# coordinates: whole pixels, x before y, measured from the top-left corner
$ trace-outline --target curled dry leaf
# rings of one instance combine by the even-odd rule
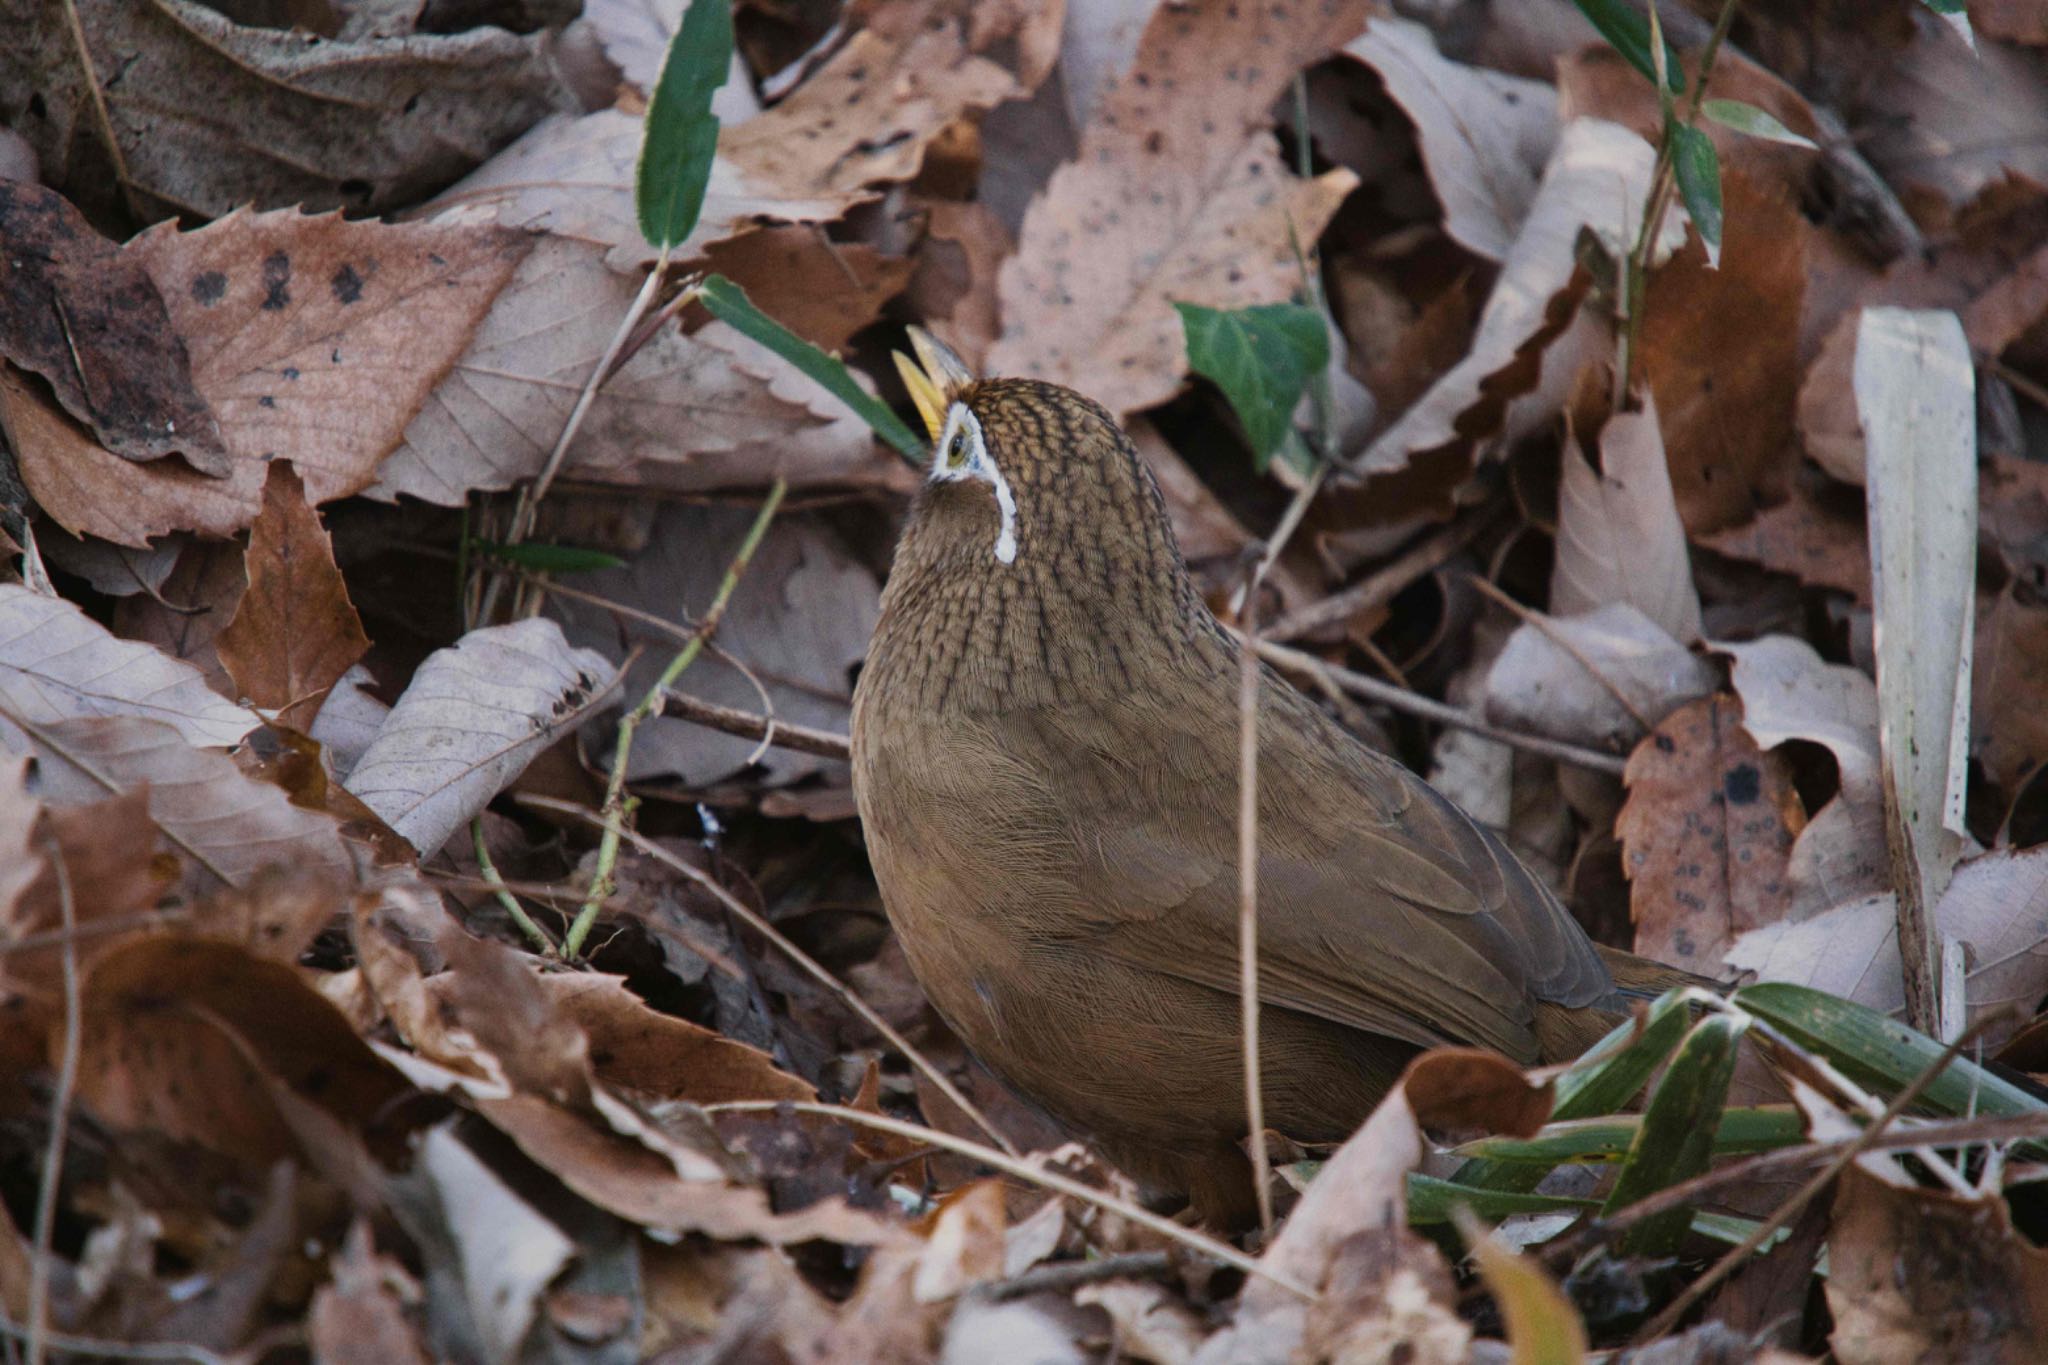
[[[1793,902],[1787,859],[1804,816],[1784,758],[1762,752],[1741,726],[1739,704],[1724,694],[1693,700],[1667,716],[1631,755],[1624,779],[1630,795],[1615,824],[1622,842],[1638,953],[1709,976],[1718,975],[1724,953],[1738,933],[1781,920]]]
[[[1840,785],[1835,796],[1797,832],[1789,863],[1794,898],[1788,918],[1802,919],[1848,901],[1884,891],[1889,885],[1877,735],[1878,705],[1875,683],[1857,668],[1825,662],[1804,640],[1774,634],[1745,644],[1717,644],[1712,647],[1732,660],[1731,685],[1742,701],[1742,727],[1766,750],[1796,739],[1825,745],[1836,761]]]
[[[1470,452],[1480,440],[1506,429],[1511,435],[1553,418],[1560,409],[1568,385],[1591,349],[1591,337],[1575,331],[1576,341],[1558,350],[1557,344],[1575,321],[1589,281],[1577,268],[1580,230],[1590,228],[1618,259],[1636,237],[1654,160],[1651,146],[1626,128],[1594,119],[1579,119],[1565,125],[1530,209],[1480,317],[1469,353],[1371,443],[1356,464],[1373,474],[1401,470],[1426,452]],[[1683,242],[1687,223],[1675,209],[1665,220],[1653,256],[1658,262]]]
[[[599,654],[571,647],[553,621],[534,619],[471,631],[452,646],[435,652],[419,668],[374,741],[350,774],[346,787],[424,855],[432,853],[515,778],[537,754],[571,730],[587,708],[608,690],[617,670]]]
[[[167,531],[189,529],[223,537],[250,525],[260,510],[266,465],[275,458],[292,459],[314,504],[362,491],[459,354],[529,247],[519,234],[474,226],[394,225],[282,213],[237,213],[191,233],[167,223],[141,236],[125,250],[147,267],[169,306],[172,327],[190,352],[194,379],[218,419],[233,464],[225,478],[207,479],[167,461],[136,469],[81,439],[46,435],[22,451],[22,476],[41,507],[67,528],[135,546]],[[1,392],[12,430],[26,396]]]
[[[320,41],[300,29],[244,26],[193,0],[162,0],[69,8],[11,0],[0,6],[0,24],[11,40],[0,48],[0,106],[36,149],[48,184],[112,198],[114,181],[104,163],[103,130],[112,130],[121,182],[143,221],[181,214],[212,219],[247,204],[379,212],[411,202],[460,175],[548,111],[571,105],[550,60],[556,37],[548,30],[520,36],[489,25],[463,32]]]
[[[1614,414],[1599,433],[1600,469],[1596,474],[1573,442],[1566,442],[1559,495],[1558,531],[1551,587],[1551,609],[1561,617],[1587,612],[1608,603],[1628,603],[1683,645],[1699,640],[1702,610],[1693,582],[1685,531],[1675,502],[1654,400],[1645,396],[1641,411]]]
[[[331,542],[290,461],[274,461],[265,484],[263,508],[251,530],[245,561],[248,586],[234,617],[217,638],[219,658],[244,697],[294,729],[308,728],[330,688],[370,647],[333,556]]]
[[[82,804],[133,791],[147,792],[148,817],[192,866],[187,883],[194,891],[209,891],[221,884],[247,887],[266,869],[283,866],[342,879],[350,877],[354,866],[334,818],[293,805],[282,789],[243,775],[226,755],[189,746],[171,726],[158,721],[119,715],[77,718],[46,723],[24,723],[40,772],[39,793],[55,804]]]
[[[1443,212],[1445,234],[1483,259],[1499,261],[1506,257],[1536,196],[1539,177],[1555,145],[1558,127],[1555,90],[1546,84],[1444,59],[1428,29],[1403,19],[1376,18],[1343,51],[1374,69],[1415,127],[1417,142]]]
[[[1483,692],[1486,715],[1495,723],[1601,748],[1629,746],[1678,705],[1712,692],[1716,682],[1714,670],[1634,607],[1617,601],[1576,617],[1547,617],[1522,623],[1511,635],[1488,674]]]
[[[998,275],[1004,332],[987,355],[991,372],[1052,380],[1078,388],[1119,414],[1169,398],[1183,383],[1187,362],[1175,301],[1226,309],[1287,299],[1300,285],[1294,243],[1312,244],[1357,179],[1347,171],[1298,182],[1284,170],[1267,124],[1269,109],[1297,70],[1359,33],[1368,6],[1353,0],[1312,6],[1297,0],[1256,5],[1159,6],[1147,25],[1129,74],[1103,94],[1074,159],[1057,170],[1025,215],[1017,250]]]
[[[128,461],[149,461],[180,452],[193,468],[214,476],[226,473],[230,462],[214,417],[193,384],[184,346],[170,325],[163,301],[142,263],[96,232],[64,198],[38,185],[0,181],[0,356],[45,378],[67,412],[91,426],[104,448]]]
[[[2034,848],[2023,852],[1993,852],[1960,864],[1933,917],[1940,933],[1958,939],[1966,949],[1968,1018],[1974,1020],[1988,1011],[2017,1005],[2016,1017],[2029,1017],[2048,989],[2048,854]],[[1898,1013],[1904,1005],[1895,902],[1891,894],[1879,894],[1840,905],[1814,918],[1764,927],[1741,936],[1725,955],[1730,967],[1757,972],[1759,979],[1809,985],[1885,1012]],[[2013,1032],[2010,1024],[1994,1025],[1984,1039],[1989,1047]]]
[[[204,747],[234,745],[259,722],[258,716],[211,691],[199,669],[167,657],[149,645],[118,639],[69,602],[42,596],[19,584],[0,584],[0,717],[41,724],[88,716],[131,716],[167,723],[187,743]]]
[[[716,321],[690,334],[664,327],[612,376],[594,400],[563,470],[578,478],[683,491],[759,485],[779,475],[799,487],[818,484],[902,486],[907,480],[900,461],[880,449],[864,424],[831,395],[778,356]],[[604,268],[597,247],[551,236],[540,240],[499,297],[460,359],[414,419],[368,494],[391,501],[404,494],[447,506],[459,505],[470,489],[504,489],[541,471],[590,371],[598,364],[636,290],[631,279]]]

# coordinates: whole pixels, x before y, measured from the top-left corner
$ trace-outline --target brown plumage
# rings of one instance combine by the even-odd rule
[[[1237,984],[1238,647],[1201,602],[1182,564],[1157,486],[1108,412],[1074,392],[1032,381],[990,381],[953,386],[948,401],[951,441],[908,517],[853,708],[854,786],[881,895],[918,978],[936,1008],[987,1064],[1057,1118],[1091,1135],[1117,1164],[1154,1190],[1187,1192],[1206,1217],[1235,1222],[1250,1208]],[[1418,1047],[1450,1042],[1487,1045],[1524,1064],[1574,1055],[1626,1011],[1618,974],[1651,989],[1679,975],[1593,946],[1553,896],[1495,838],[1404,767],[1364,746],[1267,669],[1260,688],[1259,881],[1264,1092],[1268,1125],[1304,1141],[1340,1140],[1364,1118]],[[999,482],[1014,496],[1014,553],[1006,559]]]

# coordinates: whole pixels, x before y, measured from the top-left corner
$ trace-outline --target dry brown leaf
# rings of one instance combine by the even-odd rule
[[[1872,165],[1905,195],[1922,196],[1938,209],[1959,209],[2002,177],[2015,172],[2048,183],[2048,54],[1994,42],[1963,43],[1940,23],[1921,22],[1913,43],[1884,71],[1882,105],[1887,115],[1858,141]]]
[[[934,201],[928,204],[926,238],[918,250],[905,301],[914,313],[976,373],[983,373],[987,352],[1001,331],[997,283],[1000,266],[1015,248],[1004,222],[983,204]]]
[[[1641,411],[1613,414],[1599,433],[1601,471],[1595,472],[1573,442],[1566,442],[1559,493],[1558,527],[1551,585],[1551,610],[1561,616],[1577,615],[1611,603],[1628,603],[1683,645],[1698,640],[1702,626],[1699,596],[1693,582],[1685,531],[1675,502],[1654,400],[1646,396]]]
[[[1740,703],[1724,693],[1690,702],[1668,716],[1631,756],[1624,779],[1630,793],[1614,827],[1625,848],[1624,868],[1630,880],[1636,952],[1705,975],[1718,975],[1727,946],[1743,931],[1778,922],[1793,904],[1787,860],[1803,816],[1786,761],[1761,751],[1741,726]]]
[[[519,235],[496,230],[428,224],[400,226],[282,213],[239,213],[189,234],[166,223],[129,246],[163,292],[174,328],[191,353],[194,379],[218,419],[233,465],[225,479],[206,479],[170,461],[137,468],[102,452],[13,384],[0,385],[10,432],[21,422],[36,423],[30,442],[19,446],[23,477],[42,509],[67,528],[133,546],[171,530],[190,529],[221,537],[250,525],[260,508],[267,461],[287,457],[300,469],[310,501],[324,502],[363,490],[474,331],[529,246]]]
[[[1975,1198],[1874,1176],[1859,1164],[1844,1172],[1836,1191],[1828,1243],[1829,1271],[1824,1285],[1835,1325],[1829,1342],[1842,1365],[1908,1365],[1937,1360],[2020,1364],[2039,1359],[2042,1337],[2048,1333],[2048,1253],[2016,1229],[2004,1193],[1995,1190]]]
[[[1960,939],[1968,954],[1967,1003],[1971,1021],[1989,1011],[2017,1005],[2014,1018],[2027,1018],[2048,989],[2048,853],[2035,849],[2022,852],[1992,852],[1960,864],[1934,916],[1939,933]],[[1817,917],[1765,927],[1743,936],[1725,955],[1730,966],[1757,972],[1761,980],[1794,982],[1848,998],[1882,1012],[1899,1013],[1904,1003],[1894,898],[1888,892],[1843,904]],[[1994,1045],[2013,1032],[2013,1024],[1993,1024],[1985,1045]]]
[[[1761,512],[1748,522],[1699,537],[1699,543],[1724,555],[1792,575],[1805,584],[1845,591],[1860,605],[1868,605],[1871,593],[1868,552],[1862,500],[1840,486],[1804,472],[1792,480],[1788,499]]]
[[[289,460],[273,462],[265,485],[263,509],[252,528],[245,560],[248,587],[232,620],[217,638],[218,657],[244,697],[294,729],[307,729],[331,687],[370,647],[333,557],[331,541]]]
[[[1636,237],[1641,206],[1649,184],[1654,156],[1648,144],[1624,127],[1584,118],[1565,125],[1529,213],[1479,319],[1470,352],[1370,444],[1356,464],[1374,473],[1403,470],[1424,453],[1464,454],[1504,428],[1512,435],[1554,418],[1585,358],[1606,356],[1605,330],[1579,314],[1588,281],[1576,264],[1580,230],[1590,227],[1618,258]],[[1659,260],[1682,243],[1687,225],[1681,213],[1667,217],[1654,254]]]
[[[1836,795],[1799,830],[1790,855],[1789,872],[1794,890],[1790,919],[1801,919],[1889,887],[1877,731],[1877,691],[1869,676],[1852,667],[1827,663],[1803,640],[1781,634],[1742,644],[1714,644],[1714,650],[1731,657],[1731,685],[1742,701],[1742,726],[1761,747],[1774,750],[1788,741],[1801,740],[1825,745],[1835,759],[1840,783]]]
[[[40,864],[29,867],[27,884],[0,919],[0,941],[61,933],[63,889],[54,864],[61,859],[72,902],[74,923],[83,929],[81,961],[111,940],[91,931],[101,925],[119,925],[154,906],[163,894],[170,873],[155,860],[157,841],[148,817],[146,793],[138,791],[85,806],[47,808],[32,829]],[[61,957],[55,946],[33,951],[14,944],[0,959],[0,979],[11,993],[55,1001],[61,993]],[[34,820],[39,811],[22,808],[27,794],[18,789],[9,799],[9,820],[16,826]],[[20,1043],[9,1031],[0,1031],[0,1047]],[[32,1050],[41,1057],[48,1055],[40,1041]]]
[[[188,884],[196,891],[211,891],[221,883],[247,887],[266,869],[282,866],[341,879],[350,876],[354,866],[334,818],[293,805],[283,790],[242,775],[227,756],[188,745],[170,725],[129,714],[24,724],[41,771],[40,791],[57,804],[85,804],[139,789],[147,792],[149,818],[195,867]]]
[[[196,469],[215,476],[226,473],[230,461],[212,413],[193,385],[184,345],[171,328],[164,304],[141,262],[95,232],[79,213],[54,192],[35,185],[0,181],[0,356],[45,378],[68,413],[92,426],[101,444],[127,461],[150,461],[178,452]]]
[[[307,1319],[308,1343],[317,1359],[337,1365],[428,1365],[429,1357],[392,1286],[411,1282],[401,1266],[374,1251],[368,1220],[360,1216],[350,1229],[339,1252],[327,1261],[333,1280],[316,1291]]]
[[[598,1079],[655,1097],[708,1104],[734,1100],[814,1100],[816,1088],[777,1067],[766,1053],[679,1018],[656,1011],[627,988],[623,978],[587,972],[551,975],[540,982],[555,1015],[574,1023],[588,1039],[590,1063]]]
[[[50,723],[82,716],[135,716],[168,723],[189,744],[226,747],[235,744],[259,722],[257,716],[213,693],[198,670],[143,644],[117,639],[69,602],[40,595],[18,584],[0,584],[0,716],[31,723]]]
[[[793,226],[759,230],[710,246],[706,252],[707,267],[740,284],[759,308],[791,331],[827,351],[837,353],[854,333],[876,320],[883,306],[909,282],[912,266],[906,257],[886,255],[863,243],[834,243],[818,229]]]
[[[720,322],[686,335],[670,327],[658,332],[599,392],[564,466],[565,474],[596,481],[690,491],[765,484],[780,475],[799,488],[820,484],[905,487],[910,481],[901,461],[879,447],[862,421],[792,366]],[[385,463],[369,495],[390,500],[404,494],[447,506],[459,505],[471,489],[503,489],[540,473],[590,371],[598,364],[637,288],[632,280],[604,267],[597,247],[564,238],[540,239],[481,324],[464,354],[405,431],[404,441]]]
[[[2048,5],[2041,0],[1970,0],[1968,11],[1973,27],[1986,36],[2035,46],[2048,45]]]
[[[1428,29],[1403,19],[1374,18],[1364,34],[1342,50],[1377,71],[1389,94],[1414,124],[1418,146],[1443,212],[1444,231],[1449,237],[1483,259],[1504,260],[1533,202],[1540,175],[1555,145],[1558,129],[1555,91],[1549,85],[1443,59]]]
[[[1004,331],[987,356],[990,372],[1051,380],[1077,388],[1119,414],[1156,404],[1179,389],[1187,367],[1175,300],[1226,308],[1286,299],[1300,284],[1293,243],[1311,244],[1357,179],[1347,171],[1298,182],[1284,170],[1268,127],[1270,107],[1296,71],[1357,34],[1368,7],[1357,0],[1339,0],[1312,8],[1301,0],[1276,0],[1269,4],[1158,8],[1146,28],[1130,73],[1102,96],[1074,159],[1058,170],[1025,215],[1017,249],[998,276]]]
[[[1650,277],[1640,336],[1639,370],[1656,400],[1677,505],[1687,532],[1695,537],[1746,521],[1781,493],[1791,472],[1798,329],[1807,272],[1806,243],[1813,230],[1791,201],[1730,166],[1721,175],[1727,227],[1718,268],[1710,268],[1697,237]]]
[[[2042,706],[2040,688],[2048,673],[2048,611],[2030,594],[2023,596],[2017,586],[2012,585],[1980,607],[1980,622],[1975,636],[1972,675],[1972,755],[2010,802],[2048,757],[2048,707]]]
[[[520,35],[484,25],[459,34],[419,34],[329,42],[302,30],[244,26],[192,0],[61,6],[30,0],[0,3],[0,110],[35,147],[47,182],[103,209],[118,203],[101,130],[112,127],[121,178],[146,222],[178,213],[213,219],[246,204],[378,212],[413,202],[459,175],[547,112],[572,105],[554,67],[555,34],[545,31]]]

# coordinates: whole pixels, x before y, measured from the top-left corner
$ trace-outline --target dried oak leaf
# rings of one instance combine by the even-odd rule
[[[46,379],[67,412],[92,427],[102,446],[125,460],[143,462],[179,452],[194,469],[219,477],[231,466],[213,415],[193,384],[184,344],[171,326],[164,302],[142,263],[99,234],[59,194],[36,185],[0,180],[0,356]]]
[[[665,327],[612,376],[594,399],[563,472],[585,480],[686,491],[760,485],[780,474],[799,487],[822,484],[905,487],[909,479],[900,459],[879,449],[866,426],[836,399],[783,360],[719,322],[688,333]],[[602,356],[636,289],[634,281],[605,267],[600,247],[563,236],[541,237],[477,329],[466,351],[421,408],[368,494],[385,500],[407,495],[443,505],[459,505],[470,489],[502,489],[540,473],[588,375]]]
[[[1615,827],[1624,847],[1638,952],[1707,975],[1719,974],[1725,950],[1739,932],[1778,921],[1790,907],[1792,892],[1786,862],[1803,816],[1785,759],[1762,752],[1741,726],[1740,703],[1725,693],[1691,701],[1667,717],[1632,753],[1624,778],[1629,794]]]
[[[220,661],[246,699],[295,729],[308,729],[330,688],[370,647],[334,558],[332,543],[314,508],[308,504],[299,476],[288,460],[272,462],[264,491],[263,508],[252,527],[245,559],[247,586],[234,616],[216,640]]]
[[[530,246],[522,234],[475,226],[362,222],[283,211],[235,214],[189,234],[167,224],[145,233],[127,248],[155,279],[191,357],[194,379],[219,421],[234,466],[225,479],[206,479],[167,461],[136,468],[100,452],[74,432],[68,442],[53,414],[38,414],[18,384],[0,384],[7,424],[37,423],[28,445],[17,443],[24,480],[42,508],[68,529],[131,545],[180,528],[223,537],[250,525],[260,509],[267,461],[292,459],[314,504],[361,492],[455,360]]]
[[[1297,71],[1359,33],[1369,7],[1357,0],[1278,0],[1259,5],[1160,6],[1148,23],[1130,72],[1102,95],[1073,160],[1058,169],[1024,216],[1017,250],[998,275],[1004,331],[988,354],[991,372],[1043,378],[1076,387],[1120,414],[1170,398],[1183,382],[1187,364],[1176,300],[1224,308],[1285,300],[1300,283],[1294,243],[1312,243],[1357,180],[1346,170],[1299,182],[1285,170],[1269,127],[1270,108]]]
[[[112,201],[118,183],[143,221],[180,214],[213,219],[247,204],[379,212],[418,200],[462,174],[549,111],[574,106],[555,69],[553,33],[516,34],[484,25],[459,34],[416,34],[336,42],[302,30],[243,26],[192,0],[153,0],[76,6],[45,0],[0,0],[0,116],[34,145],[48,184]],[[108,128],[117,151],[111,165],[105,151]]]
[[[1658,405],[1646,396],[1642,411],[1614,414],[1599,432],[1600,468],[1596,473],[1572,441],[1566,442],[1559,491],[1558,525],[1551,588],[1551,610],[1565,616],[1591,611],[1609,603],[1628,603],[1683,645],[1699,639],[1701,610],[1660,430]]]
[[[1698,537],[1701,544],[1723,555],[1791,575],[1808,585],[1838,589],[1850,595],[1860,605],[1868,606],[1872,593],[1863,499],[1858,490],[1844,488],[1805,468],[1790,481],[1789,496],[1746,522]]]

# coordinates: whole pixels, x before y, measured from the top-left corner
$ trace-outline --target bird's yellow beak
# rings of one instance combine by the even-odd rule
[[[944,427],[946,413],[954,397],[974,381],[974,376],[957,354],[923,329],[914,325],[907,328],[917,359],[913,360],[900,351],[892,352],[897,368],[933,440],[937,440]]]

